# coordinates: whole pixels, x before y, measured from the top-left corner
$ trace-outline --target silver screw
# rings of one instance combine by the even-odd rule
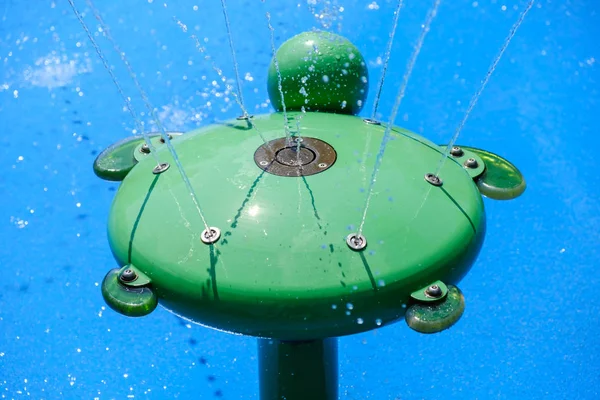
[[[170,142],[171,139],[172,141],[172,137],[173,138],[171,134],[167,134],[167,136]],[[162,137],[158,140],[162,143],[165,143],[165,139]]]
[[[460,157],[464,155],[464,151],[459,147],[457,146],[455,146],[451,148],[450,154],[455,157]]]
[[[466,160],[464,164],[467,168],[469,168],[473,169],[478,167],[478,163],[476,159],[472,158],[470,158]]]
[[[221,233],[220,229],[219,229],[215,227],[210,227],[209,230],[205,229],[201,234],[201,241],[206,244],[211,244],[216,242],[219,240]]]
[[[166,171],[171,166],[167,163],[160,163],[162,164],[158,164],[153,170],[154,175],[155,174],[159,174]]]
[[[350,233],[346,238],[346,242],[349,247],[353,250],[358,251],[363,250],[367,245],[367,241],[365,237],[361,234],[355,233]]]
[[[151,151],[149,147],[145,142],[141,147],[140,150],[141,153],[145,154],[149,154]]]
[[[378,121],[370,118],[366,118],[362,120],[367,124],[374,125],[381,125],[381,122]]]
[[[435,284],[430,286],[425,290],[425,295],[429,297],[436,298],[438,298],[442,296],[443,292],[440,286]]]
[[[431,184],[435,186],[442,186],[443,182],[442,181],[439,177],[434,174],[430,173],[427,173],[425,176],[425,180]]]
[[[129,268],[127,269],[121,273],[120,277],[119,277],[122,282],[131,282],[135,281],[138,277],[135,271]]]

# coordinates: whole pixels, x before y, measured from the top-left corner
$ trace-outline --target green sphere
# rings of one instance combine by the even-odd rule
[[[365,60],[357,48],[344,37],[328,32],[316,31],[318,32],[305,32],[291,38],[280,47],[270,64],[268,76],[268,91],[271,103],[277,111],[283,111],[282,92],[286,110],[300,111],[304,107],[306,111],[314,111],[353,114],[359,114],[368,95],[368,71]]]

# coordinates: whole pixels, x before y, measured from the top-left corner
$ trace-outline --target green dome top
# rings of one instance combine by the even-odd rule
[[[328,32],[318,31],[314,32],[305,32],[293,37],[281,45],[270,65],[268,76],[268,91],[271,103],[278,112],[283,110],[282,97],[281,92],[283,92],[286,109],[299,111],[304,107],[306,111],[313,111],[358,114],[363,106],[368,94],[368,71],[364,58],[356,47],[344,37]],[[279,74],[275,64],[277,60]]]
[[[166,148],[155,139],[159,158],[173,166],[159,175],[152,174],[155,159],[148,154],[127,174],[116,195],[109,217],[108,232],[112,251],[121,265],[129,265],[150,284],[161,305],[196,322],[222,330],[258,336],[297,340],[344,335],[368,330],[401,318],[412,293],[438,280],[448,284],[456,283],[469,269],[481,245],[485,223],[481,196],[473,180],[462,165],[451,159],[446,162],[440,175],[445,181],[442,187],[431,186],[423,177],[440,161],[441,149],[424,138],[399,128],[393,128],[363,231],[369,245],[362,251],[354,251],[346,244],[346,237],[358,228],[374,162],[385,127],[366,123],[359,117],[324,113],[305,113],[302,119],[302,137],[318,139],[335,149],[335,161],[322,172],[307,176],[282,176],[263,170],[256,161],[257,149],[263,148],[262,139],[241,119],[210,126],[173,139],[172,143],[197,195],[209,225],[221,229],[220,240],[213,245],[202,243],[201,235],[205,227]],[[283,114],[253,117],[253,123],[268,140],[281,138]]]

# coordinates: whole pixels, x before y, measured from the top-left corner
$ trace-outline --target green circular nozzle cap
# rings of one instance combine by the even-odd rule
[[[365,60],[357,48],[347,38],[328,32],[316,31],[301,33],[282,44],[270,64],[268,76],[268,91],[271,102],[277,111],[283,111],[282,92],[286,109],[299,111],[304,107],[306,111],[315,111],[351,114],[359,114],[368,95],[368,71]]]
[[[517,167],[502,157],[498,155],[488,151],[476,148],[463,146],[464,149],[474,153],[484,161],[485,165],[485,170],[481,176],[477,179],[477,186],[482,194],[492,199],[499,200],[508,200],[513,199],[521,195],[526,190],[526,183],[524,177]]]
[[[102,179],[110,181],[122,181],[135,165],[137,161],[134,156],[134,151],[136,147],[144,142],[143,136],[129,137],[113,144],[100,153],[94,161],[93,168],[96,175]]]
[[[444,330],[448,328],[458,321],[464,312],[465,304],[464,297],[461,291],[455,286],[451,285],[447,285],[447,293],[444,298],[435,302],[428,302],[418,301],[407,309],[405,319],[409,327],[418,332],[423,333],[436,333]]]
[[[133,286],[126,284],[129,269],[121,273],[119,269],[113,269],[108,272],[103,281],[101,289],[105,301],[109,307],[121,314],[130,317],[140,317],[150,314],[158,306],[158,297],[150,287],[146,286]]]

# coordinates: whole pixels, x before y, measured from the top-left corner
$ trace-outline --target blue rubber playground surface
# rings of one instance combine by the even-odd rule
[[[460,285],[467,301],[462,320],[450,329],[432,336],[415,333],[403,322],[339,340],[340,399],[596,399],[600,393],[600,188],[597,138],[600,121],[600,5],[595,1],[566,2],[537,0],[511,42],[465,126],[457,142],[498,153],[517,165],[529,183],[525,193],[513,201],[486,200],[487,230],[484,246],[473,268]],[[67,1],[0,1],[0,399],[258,399],[257,340],[196,326],[160,308],[145,318],[127,318],[112,311],[104,302],[99,287],[107,271],[116,266],[105,235],[108,212],[118,184],[98,180],[91,169],[95,156],[107,146],[132,134],[135,125],[110,77]],[[119,48],[124,52],[166,129],[184,132],[242,114],[226,84],[235,85],[235,76],[220,2],[205,0],[95,1]],[[442,1],[418,59],[395,123],[443,145],[449,141],[488,68],[526,4],[526,0]],[[362,115],[370,114],[392,24],[396,0],[227,1],[246,107],[254,114],[273,112],[266,91],[267,69],[273,53],[265,12],[271,15],[276,47],[292,36],[313,28],[330,30],[349,38],[365,56],[370,72],[370,96]],[[407,0],[400,16],[379,111],[381,120],[388,119],[408,61],[431,2]],[[153,126],[136,87],[84,0],[74,2],[102,49],[120,84],[149,129]],[[200,53],[191,34],[196,36],[207,53]],[[221,68],[225,84],[212,67]]]

